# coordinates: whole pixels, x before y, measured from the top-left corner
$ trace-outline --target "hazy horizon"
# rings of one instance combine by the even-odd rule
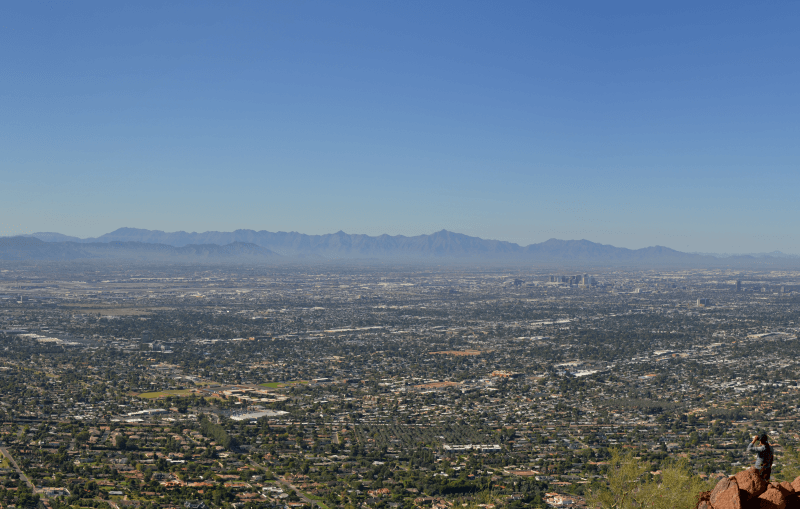
[[[100,239],[104,236],[125,229],[146,231],[156,233],[197,235],[233,233],[237,231],[247,231],[277,233],[287,233],[314,236],[334,235],[340,233],[357,236],[364,235],[371,237],[379,237],[384,235],[406,237],[430,236],[440,232],[447,232],[459,235],[468,235],[460,232],[443,229],[431,232],[420,233],[415,235],[387,234],[370,235],[357,232],[349,232],[342,230],[320,234],[308,234],[304,232],[281,230],[272,231],[247,229],[243,228],[227,231],[210,230],[198,231],[179,230],[168,232],[161,230],[154,230],[131,227],[120,227],[120,228],[95,236],[82,237],[64,234],[60,232],[35,232],[22,235],[29,236],[40,236],[43,240],[56,241],[44,237],[50,235],[63,235],[69,239],[76,238],[82,241]],[[587,238],[575,239],[558,239],[554,237],[537,243],[523,244],[500,238],[489,238],[469,236],[487,241],[508,242],[524,247],[554,240],[571,242],[580,241],[586,241],[598,244],[620,248],[634,250],[652,247],[663,247],[674,249],[670,246],[658,244],[634,247],[597,242]],[[795,256],[799,254],[775,250],[773,251],[757,251],[733,253],[729,252],[714,252],[680,251],[686,253],[722,257],[746,255],[760,255],[777,254]],[[218,245],[225,245],[224,242]]]

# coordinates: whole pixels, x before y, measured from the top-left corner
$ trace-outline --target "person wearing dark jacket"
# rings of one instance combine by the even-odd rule
[[[774,460],[773,449],[768,442],[768,437],[765,433],[759,436],[755,436],[747,448],[747,452],[755,452],[757,455],[754,468],[765,481],[769,482],[771,474],[771,468]],[[759,442],[760,442],[760,445],[754,445]]]

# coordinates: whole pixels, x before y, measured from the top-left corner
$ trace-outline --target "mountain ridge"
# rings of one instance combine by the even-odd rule
[[[335,233],[316,235],[303,234],[295,231],[287,232],[271,232],[264,230],[258,231],[246,229],[239,229],[232,232],[207,231],[202,233],[181,231],[169,232],[124,227],[95,238],[82,239],[51,232],[42,232],[28,235],[49,242],[71,241],[82,243],[121,241],[135,241],[149,243],[161,243],[178,247],[190,244],[215,244],[222,245],[237,241],[253,243],[257,245],[280,244],[297,249],[313,249],[325,245],[331,246],[365,248],[364,244],[381,242],[396,246],[402,246],[411,242],[425,240],[433,249],[445,242],[468,239],[474,248],[478,242],[496,245],[520,246],[506,241],[481,239],[443,230],[428,235],[408,236],[383,234],[375,237],[362,234],[348,234],[340,230]]]
[[[145,260],[279,263],[297,261],[311,262],[318,261],[355,260],[426,262],[470,262],[510,264],[627,265],[700,267],[793,265],[800,262],[784,257],[731,256],[723,259],[698,253],[685,253],[663,246],[653,246],[637,249],[622,248],[585,240],[562,240],[552,238],[546,241],[525,246],[506,241],[479,238],[445,230],[418,236],[348,234],[342,231],[320,235],[311,235],[294,232],[274,232],[243,229],[227,232],[170,232],[124,227],[95,238],[82,239],[53,232],[40,232],[25,236],[0,238],[0,260],[38,259],[63,260],[83,258]],[[13,243],[7,239],[33,239],[42,244]]]

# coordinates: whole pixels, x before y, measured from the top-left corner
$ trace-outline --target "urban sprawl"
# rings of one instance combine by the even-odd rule
[[[648,465],[654,477],[663,463],[684,458],[692,471],[711,484],[752,464],[744,449],[755,433],[768,433],[777,451],[773,479],[797,475],[798,414],[800,363],[800,272],[713,270],[583,270],[579,273],[539,269],[346,265],[297,267],[135,266],[19,262],[0,268],[0,507],[150,508],[361,507],[399,508],[584,506],[589,492],[605,484],[611,455],[629,452]]]

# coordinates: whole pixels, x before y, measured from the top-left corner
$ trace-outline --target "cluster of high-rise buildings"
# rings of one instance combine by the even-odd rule
[[[571,285],[592,286],[597,284],[595,278],[586,274],[581,275],[549,275],[549,282],[554,283],[563,283]]]
[[[796,291],[796,286],[788,286],[783,284],[777,287],[777,293],[782,294],[791,293],[792,291]],[[764,293],[772,293],[774,288],[769,285],[755,286],[751,291],[759,292]],[[745,290],[742,285],[741,280],[737,280],[735,284],[734,291],[737,292],[741,292]]]

